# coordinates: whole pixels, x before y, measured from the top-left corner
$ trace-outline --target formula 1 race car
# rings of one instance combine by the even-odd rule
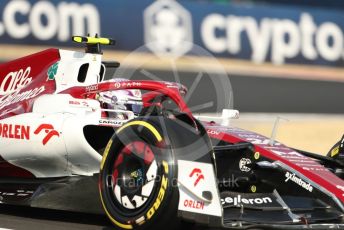
[[[330,156],[323,156],[294,149],[255,133],[237,128],[199,120],[193,115],[183,99],[188,90],[179,83],[157,81],[118,79],[105,80],[106,73],[112,68],[118,67],[119,63],[102,61],[101,46],[115,44],[112,39],[75,36],[73,40],[86,46],[86,52],[80,52],[50,49],[0,65],[0,157],[0,201],[6,204],[106,214],[116,229],[177,229],[180,223],[187,222],[218,228],[263,228],[288,229],[311,228],[343,228],[344,200],[344,161],[336,156],[344,155],[343,146],[334,147]],[[237,115],[236,111],[224,110],[224,119]]]

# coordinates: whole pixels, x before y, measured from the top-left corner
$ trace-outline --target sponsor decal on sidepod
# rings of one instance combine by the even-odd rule
[[[29,126],[10,124],[0,124],[0,136],[1,138],[18,139],[24,139],[29,140],[30,138],[30,128]]]
[[[0,96],[2,96],[0,99],[0,109],[1,109],[13,103],[26,100],[37,96],[42,93],[46,88],[43,86],[21,92],[21,90],[30,84],[33,78],[29,77],[31,71],[31,67],[27,67],[26,70],[22,69],[8,73],[3,79],[0,85]]]
[[[0,122],[0,137],[2,138],[15,139],[21,139],[30,140],[30,126],[21,125],[17,124],[1,124]],[[45,145],[49,142],[52,137],[55,136],[59,137],[60,136],[58,132],[54,128],[51,124],[42,124],[38,126],[38,127],[34,132],[35,135],[39,135],[40,133],[44,133],[45,135],[42,141],[42,144]]]
[[[60,136],[58,131],[55,130],[53,125],[49,124],[41,124],[34,132],[35,135],[37,135],[41,133],[41,132],[46,134],[42,141],[42,144],[45,145],[49,142],[51,138],[55,136],[59,137]]]

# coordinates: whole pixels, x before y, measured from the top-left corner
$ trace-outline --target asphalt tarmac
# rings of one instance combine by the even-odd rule
[[[0,205],[0,230],[108,230],[113,229],[112,225],[105,215],[100,215],[81,213],[35,208],[16,206],[4,205]],[[188,225],[179,230],[203,230],[207,229],[199,226],[192,227]]]
[[[112,229],[111,224],[106,217],[106,216],[72,212],[33,208],[16,206],[0,205],[0,229],[32,230],[36,230],[38,229],[43,230],[47,229],[52,230],[76,230],[80,229],[85,230],[98,230]]]

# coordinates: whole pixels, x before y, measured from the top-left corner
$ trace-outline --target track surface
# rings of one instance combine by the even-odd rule
[[[0,205],[0,230],[7,230],[11,229],[20,230],[43,230],[47,229],[52,230],[107,230],[113,229],[111,224],[106,216],[71,212],[34,208],[4,205]],[[186,226],[184,230],[206,230],[199,227],[190,228],[190,226]]]
[[[14,206],[0,205],[0,228],[10,229],[27,230],[35,230],[39,229],[42,230],[46,229],[53,230],[61,230],[84,229],[82,230],[91,229],[89,230],[111,229],[111,223],[107,220],[106,216],[61,211],[42,209],[23,207]]]

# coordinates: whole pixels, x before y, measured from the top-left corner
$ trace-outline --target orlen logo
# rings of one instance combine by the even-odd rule
[[[185,199],[187,200],[184,200],[184,207],[194,209],[203,210],[204,208],[204,202],[202,201],[197,201],[189,199]]]
[[[190,174],[189,177],[192,178],[195,176],[196,176],[196,179],[194,183],[194,187],[198,186],[197,185],[200,181],[205,179],[203,174],[201,170],[202,169],[196,168],[194,168]]]
[[[0,137],[2,138],[15,139],[30,140],[30,126],[21,125],[15,124],[1,124],[0,122]]]
[[[41,124],[34,132],[35,135],[37,135],[41,133],[42,131],[46,133],[46,135],[43,139],[42,141],[43,145],[46,145],[52,137],[56,136],[58,137],[60,136],[58,132],[57,132],[51,124]]]
[[[32,78],[30,77],[29,76],[31,71],[31,67],[27,67],[25,70],[21,69],[17,71],[8,73],[3,79],[0,86],[0,95],[7,95],[11,93],[15,92],[26,86],[31,82]]]

